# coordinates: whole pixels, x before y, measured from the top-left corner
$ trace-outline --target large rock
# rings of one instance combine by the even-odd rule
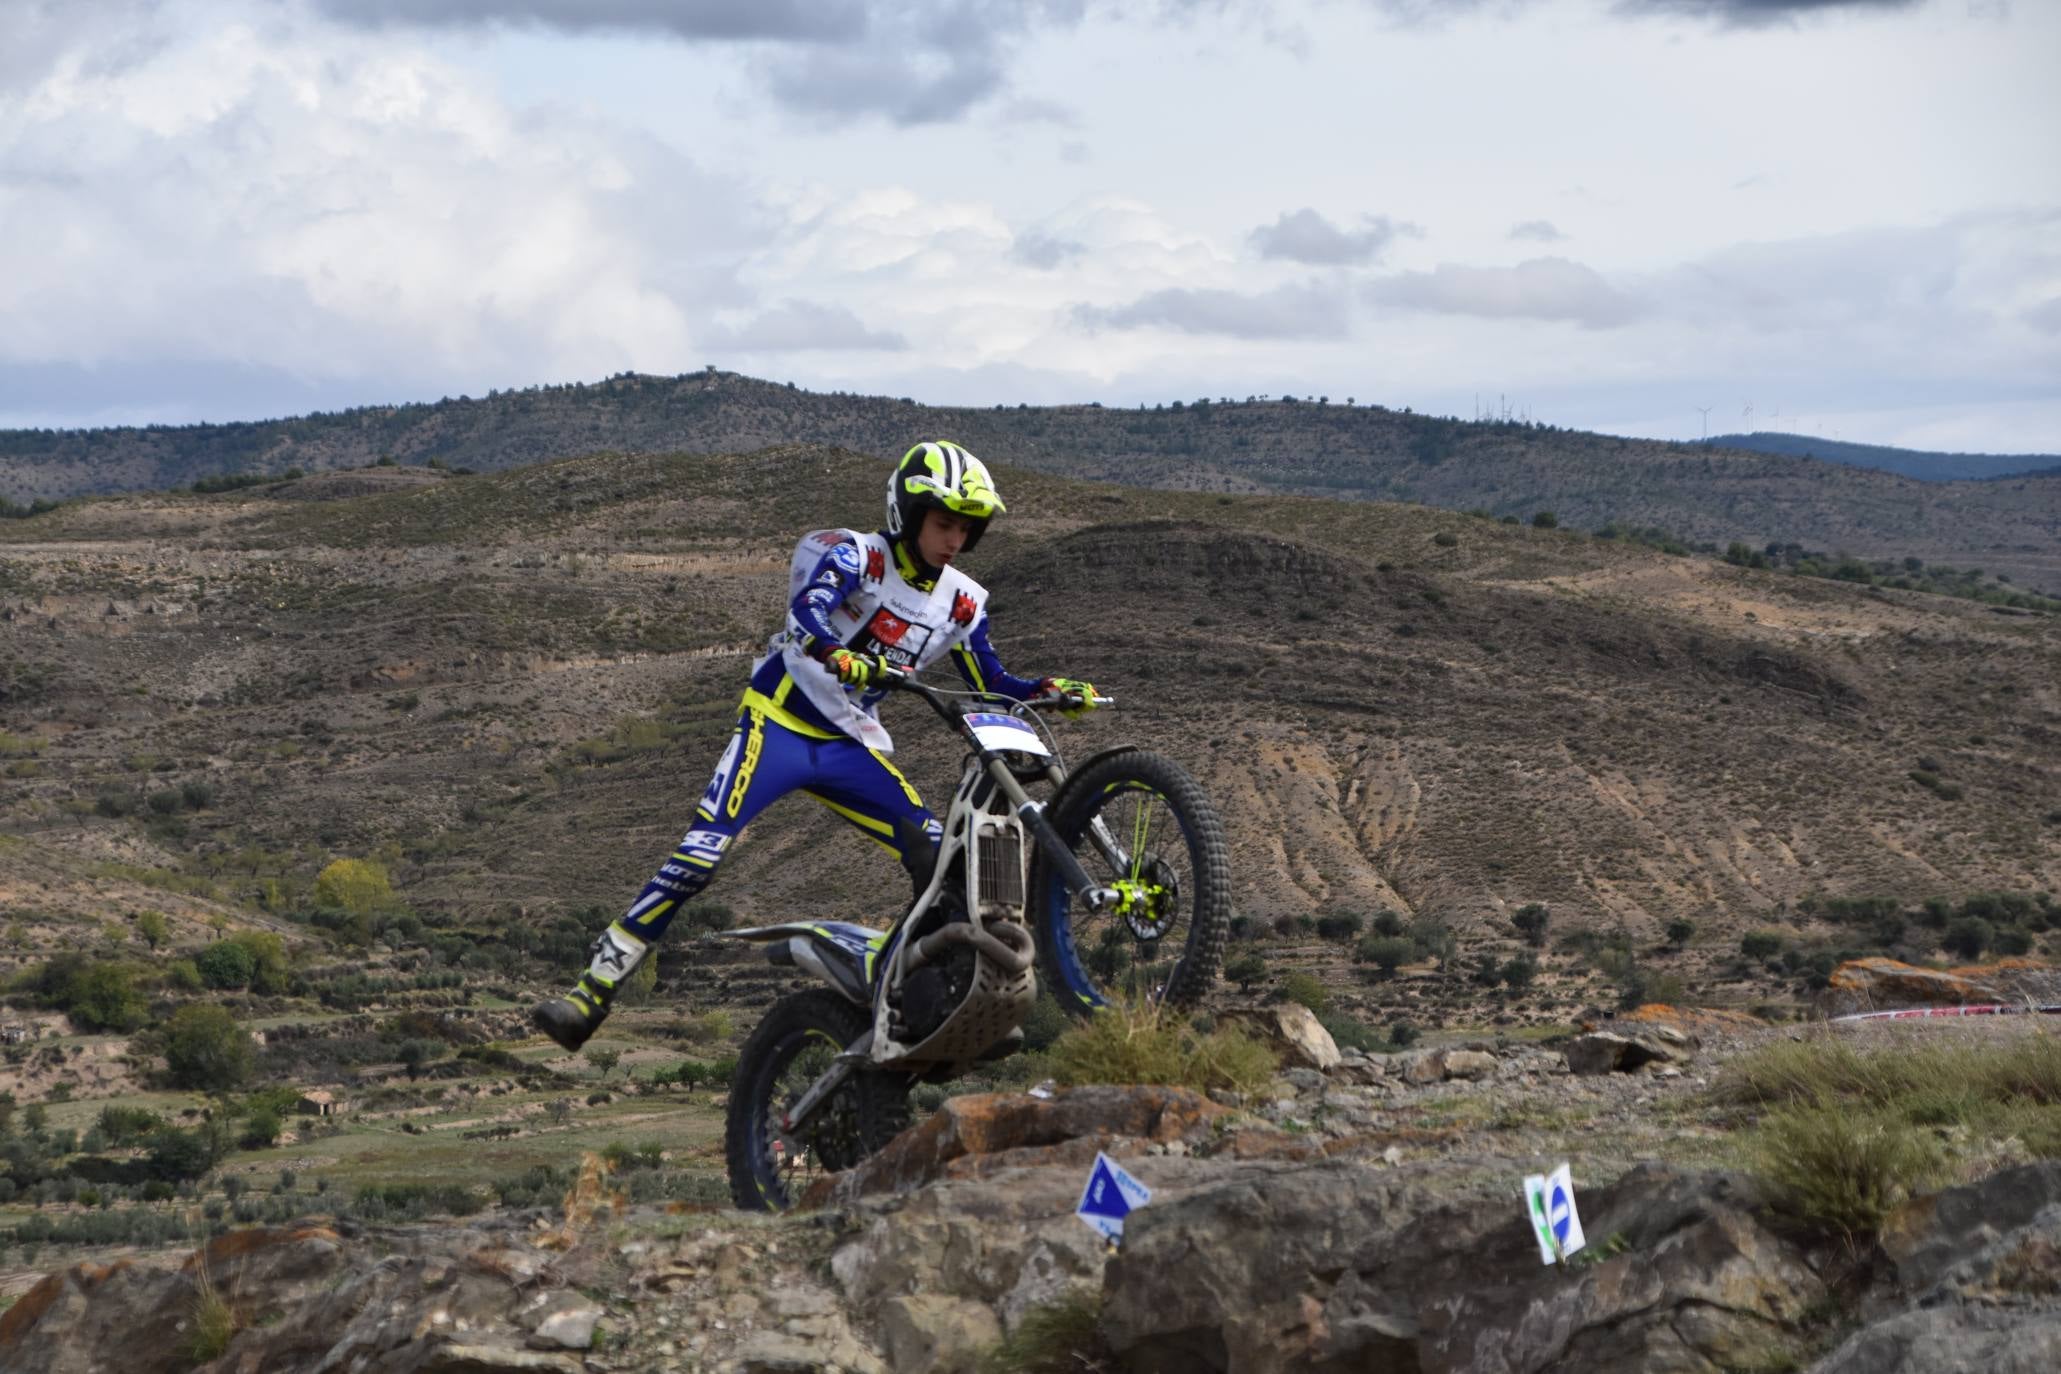
[[[913,1294],[888,1300],[882,1307],[880,1325],[889,1365],[898,1374],[975,1374],[986,1351],[1004,1338],[1001,1324],[990,1307],[976,1301],[933,1294]]]
[[[1134,1212],[1105,1282],[1104,1331],[1133,1374],[1279,1374],[1307,1370],[1410,1370],[1517,1374],[1706,1369],[1763,1360],[1790,1348],[1792,1329],[1825,1290],[1800,1254],[1757,1224],[1747,1196],[1729,1178],[1644,1168],[1584,1199],[1590,1236],[1616,1239],[1625,1252],[1590,1264],[1543,1268],[1514,1187],[1411,1167],[1377,1172],[1360,1164],[1328,1162],[1225,1181]]]
[[[1476,1080],[1492,1076],[1499,1061],[1489,1052],[1456,1047],[1440,1047],[1409,1052],[1401,1057],[1401,1074],[1405,1081],[1414,1085],[1427,1085],[1451,1079]]]
[[[45,1374],[93,1374],[120,1369],[125,1374],[182,1374],[194,1364],[186,1353],[202,1297],[202,1279],[248,1323],[271,1322],[324,1290],[341,1263],[340,1236],[324,1227],[235,1230],[213,1240],[176,1271],[148,1269],[123,1262],[110,1266],[83,1264],[45,1278],[0,1316],[0,1370],[37,1370]]]
[[[1328,1072],[1341,1063],[1341,1052],[1332,1036],[1309,1009],[1298,1003],[1281,1003],[1261,1006],[1229,1008],[1219,1015],[1219,1022],[1231,1022],[1247,1027],[1273,1047],[1280,1056],[1285,1067],[1299,1067]]]
[[[1938,1374],[1942,1371],[1968,1371],[1972,1374],[2050,1374],[2061,1367],[2061,1309],[2021,1310],[1953,1305],[1906,1312],[1858,1331],[1810,1369],[1808,1374]]]
[[[122,1265],[102,1270],[86,1265],[49,1277],[0,1317],[0,1370],[60,1374],[185,1374],[196,1365],[189,1351],[205,1273],[207,1285],[234,1312],[237,1328],[208,1374],[280,1374],[317,1368],[361,1374],[519,1374],[523,1371],[580,1374],[581,1360],[555,1351],[522,1348],[540,1321],[591,1306],[574,1295],[525,1296],[523,1289],[545,1274],[546,1259],[481,1232],[434,1227],[382,1233],[382,1245],[354,1247],[333,1229],[305,1228],[236,1230],[216,1238],[174,1272]],[[579,1332],[563,1322],[555,1330],[577,1341]],[[551,1262],[562,1269],[574,1262],[562,1256]]]
[[[1629,1027],[1620,1023],[1620,1029],[1594,1031],[1579,1037],[1567,1045],[1563,1051],[1569,1070],[1576,1075],[1597,1075],[1614,1072],[1631,1072],[1653,1064],[1687,1064],[1693,1057],[1694,1043],[1680,1031],[1666,1026]]]
[[[1879,1238],[1882,1249],[1895,1264],[1899,1283],[1912,1294],[1921,1294],[1941,1283],[1954,1269],[1968,1265],[1988,1252],[2014,1244],[2027,1228],[2035,1228],[2049,1212],[2061,1216],[2061,1161],[2047,1161],[2003,1170],[1978,1181],[1915,1200],[1890,1219]]]
[[[1038,1164],[1086,1165],[1100,1148],[1123,1154],[1120,1142],[1198,1146],[1210,1138],[1214,1122],[1230,1111],[1195,1092],[1169,1086],[1096,1086],[1068,1089],[1046,1099],[1020,1093],[976,1094],[948,1098],[930,1117],[839,1178],[833,1192],[843,1201],[883,1192],[905,1192],[940,1177],[967,1178]]]

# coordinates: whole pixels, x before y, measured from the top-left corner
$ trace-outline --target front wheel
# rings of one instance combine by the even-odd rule
[[[1153,752],[1128,750],[1099,759],[1068,779],[1047,815],[1056,833],[1096,883],[1116,890],[1117,900],[1096,911],[1071,893],[1050,862],[1042,862],[1032,899],[1041,969],[1062,1008],[1083,1016],[1121,994],[1178,1006],[1197,1003],[1216,979],[1231,914],[1228,846],[1221,821],[1200,785],[1174,761]]]
[[[727,1110],[725,1142],[729,1185],[734,1204],[743,1210],[780,1211],[792,1207],[816,1179],[849,1168],[884,1147],[909,1124],[908,1076],[860,1067],[796,1129],[784,1129],[782,1119],[800,1097],[870,1025],[866,1012],[831,990],[812,989],[784,997],[770,1009],[741,1050]]]

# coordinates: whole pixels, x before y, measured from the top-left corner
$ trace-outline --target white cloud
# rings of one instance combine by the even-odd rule
[[[627,367],[685,367],[700,317],[738,295],[725,267],[687,265],[748,242],[742,198],[658,143],[557,115],[509,112],[477,79],[421,53],[353,34],[290,36],[252,24],[223,23],[115,66],[67,55],[18,98],[0,105],[0,149],[13,201],[0,226],[0,257],[40,269],[0,275],[0,360],[108,366],[156,356],[277,370],[302,377],[420,379],[436,390],[598,374]]]
[[[1430,272],[1405,272],[1374,280],[1367,289],[1368,299],[1388,307],[1491,318],[1521,318],[1572,322],[1594,330],[1621,327],[1634,319],[1647,308],[1636,297],[1611,285],[1591,267],[1562,258],[1552,257],[1529,260],[1508,268],[1476,267],[1443,262]]]
[[[1164,329],[1193,334],[1210,334],[1248,340],[1303,339],[1342,339],[1348,334],[1349,320],[1343,295],[1329,286],[1315,283],[1280,287],[1254,292],[1213,289],[1171,288],[1153,292],[1116,307],[1076,306],[1074,318],[1086,329]]]
[[[1291,213],[1283,212],[1273,224],[1256,228],[1249,237],[1262,258],[1286,260],[1314,266],[1360,265],[1376,261],[1397,235],[1422,235],[1416,225],[1395,223],[1385,216],[1363,216],[1357,228],[1341,229],[1314,210],[1306,207]]]
[[[704,331],[702,341],[709,349],[729,349],[744,353],[778,353],[812,351],[898,351],[907,349],[908,341],[898,332],[869,330],[856,315],[844,307],[787,299],[734,327],[718,324]]]

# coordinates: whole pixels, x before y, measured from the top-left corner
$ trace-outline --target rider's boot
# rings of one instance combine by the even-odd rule
[[[530,1016],[535,1027],[569,1052],[577,1052],[606,1018],[617,992],[648,952],[649,945],[617,923],[613,923],[594,943],[590,965],[570,992],[535,1005]]]

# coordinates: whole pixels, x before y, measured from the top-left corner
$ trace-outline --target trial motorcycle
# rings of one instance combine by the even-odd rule
[[[760,944],[773,964],[803,969],[826,985],[785,995],[768,1010],[740,1052],[726,1119],[726,1163],[733,1201],[746,1210],[785,1210],[816,1177],[850,1168],[907,1128],[914,1084],[947,1081],[1017,1048],[1043,972],[1062,1008],[1085,1017],[1119,994],[1192,1005],[1214,984],[1230,919],[1229,856],[1222,823],[1202,788],[1174,760],[1130,746],[1104,750],[1069,772],[1041,710],[1115,705],[1111,698],[1047,696],[1024,702],[979,692],[940,689],[898,672],[888,685],[923,699],[968,750],[936,847],[918,832],[899,837],[916,897],[887,931],[844,921],[797,921],[723,932],[721,937]]]

